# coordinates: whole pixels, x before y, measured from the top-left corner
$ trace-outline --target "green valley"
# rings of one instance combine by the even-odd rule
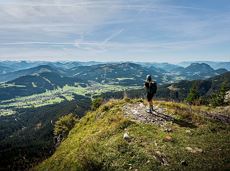
[[[48,90],[44,93],[31,95],[31,96],[20,97],[8,100],[4,100],[0,102],[0,108],[2,109],[2,113],[0,113],[0,116],[5,115],[14,114],[13,109],[28,108],[35,108],[50,105],[57,104],[62,102],[66,100],[70,101],[74,100],[74,95],[79,95],[86,96],[90,98],[92,98],[95,96],[99,96],[103,94],[104,93],[109,92],[113,93],[114,92],[125,91],[139,89],[141,88],[138,86],[127,86],[113,85],[109,85],[97,83],[95,82],[96,83],[91,83],[91,85],[83,87],[79,84],[75,84],[75,86],[70,86],[66,85],[62,88],[58,88],[54,90]],[[9,114],[6,114],[8,110]],[[5,108],[5,113],[4,111]]]

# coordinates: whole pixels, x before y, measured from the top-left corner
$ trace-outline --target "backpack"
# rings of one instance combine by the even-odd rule
[[[147,89],[147,93],[152,94],[156,94],[157,88],[157,83],[155,82],[149,82],[151,83],[146,82],[145,84]]]

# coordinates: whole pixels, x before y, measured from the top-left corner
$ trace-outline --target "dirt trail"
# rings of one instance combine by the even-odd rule
[[[152,113],[148,113],[146,110],[146,106],[142,103],[138,103],[134,104],[126,104],[123,108],[123,110],[125,114],[125,116],[130,117],[134,120],[146,123],[153,123],[158,125],[162,125],[167,121],[172,121],[175,119],[165,113],[165,110],[167,109],[161,108],[157,107],[159,106],[153,106],[154,110]]]
[[[163,125],[165,122],[170,121],[185,127],[196,127],[194,124],[183,120],[179,120],[170,116],[166,113],[166,109],[157,106],[153,106],[154,110],[152,113],[149,113],[145,110],[147,109],[145,105],[142,103],[136,103],[134,104],[127,104],[123,106],[123,110],[125,114],[125,116],[130,117],[134,120],[137,121],[147,123],[153,123],[159,125]],[[218,121],[223,123],[228,124],[230,123],[230,117],[219,114],[205,113],[204,112],[200,114],[210,119]]]

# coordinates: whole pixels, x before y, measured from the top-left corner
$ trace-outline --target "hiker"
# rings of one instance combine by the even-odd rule
[[[146,80],[144,86],[146,90],[147,95],[147,99],[149,107],[150,108],[146,111],[149,113],[152,113],[153,109],[153,105],[152,101],[153,97],[156,93],[157,89],[157,84],[154,80],[153,82],[151,75],[147,75],[146,78]]]

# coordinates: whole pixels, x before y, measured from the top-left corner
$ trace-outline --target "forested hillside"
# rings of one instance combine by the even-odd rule
[[[87,111],[90,107],[91,102],[89,98],[82,96],[76,96],[74,101],[67,101],[67,100],[57,104],[31,108],[21,108],[17,109],[15,114],[8,116],[0,116],[0,170],[4,169],[11,170],[25,170],[31,167],[42,160],[45,157],[50,155],[53,153],[55,144],[54,139],[53,133],[54,125],[55,121],[60,117],[67,114],[72,113],[80,117]]]
[[[178,82],[180,83],[167,84],[160,87],[157,93],[157,97],[161,98],[177,100],[183,100],[187,97],[192,86],[195,86],[199,96],[203,98],[203,100],[209,100],[208,97],[209,97],[214,93],[218,92],[223,84],[225,86],[227,90],[230,90],[230,72],[227,72],[223,74],[218,76],[217,76],[204,80],[197,80],[191,81],[185,80]]]

